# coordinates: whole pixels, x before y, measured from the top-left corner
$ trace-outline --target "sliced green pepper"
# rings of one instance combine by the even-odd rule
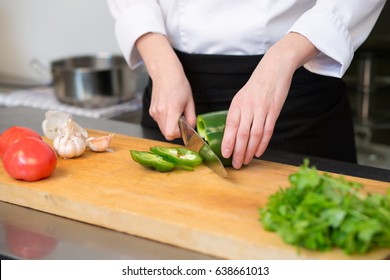
[[[221,151],[221,146],[225,127],[227,115],[227,110],[223,111],[220,111],[201,114],[197,116],[197,130],[200,136],[208,143],[210,147],[213,151],[218,157],[220,159],[224,166],[232,166],[232,158],[223,158]],[[203,155],[201,150],[201,156],[207,156],[207,154]]]
[[[201,114],[197,116],[197,130],[200,136],[206,140],[207,142],[208,134],[210,133],[221,132],[223,133],[225,128],[226,120],[228,111],[226,110],[224,111],[219,111]]]
[[[161,156],[165,159],[175,164],[184,169],[187,169],[184,167],[193,167],[197,166],[202,163],[203,159],[198,153],[183,147],[171,147],[155,146],[149,149],[152,151],[152,152]]]
[[[173,163],[164,159],[163,157],[157,154],[147,151],[142,151],[130,150],[131,156],[133,160],[142,165],[146,167],[151,167],[161,172],[167,172],[173,169],[176,165]]]

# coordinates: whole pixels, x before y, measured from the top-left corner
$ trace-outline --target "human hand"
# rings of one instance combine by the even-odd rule
[[[195,128],[196,121],[195,108],[190,85],[184,74],[180,75],[171,75],[164,70],[164,74],[160,75],[155,79],[153,81],[153,85],[151,102],[149,110],[150,115],[157,123],[160,130],[167,140],[172,140],[181,136],[178,126],[178,121],[181,115],[184,115],[191,126]]]
[[[149,114],[157,123],[162,133],[168,141],[180,137],[180,132],[178,126],[179,116],[184,115],[191,126],[195,127],[196,121],[195,108],[190,85],[186,77],[182,66],[177,56],[173,50],[166,37],[161,34],[153,33],[147,33],[139,38],[136,43],[138,49],[143,58],[153,83],[151,103],[149,109]]]
[[[233,156],[232,164],[234,168],[238,169],[245,165],[249,164],[254,156],[259,157],[263,154],[268,145],[274,130],[275,124],[287,97],[291,83],[292,77],[296,69],[315,56],[318,52],[314,45],[303,36],[296,33],[290,33],[268,50],[243,88],[235,95],[230,106],[227,117],[225,130],[221,148],[222,156],[226,158]]]
[[[253,75],[244,87],[235,95],[230,106],[227,117],[225,130],[221,148],[223,157],[229,158],[232,154],[233,158],[232,164],[234,168],[239,169],[244,165],[249,164],[254,156],[260,157],[264,152],[272,136],[275,124],[287,96],[291,81],[292,74],[288,73],[275,63],[263,59],[256,71],[257,73]]]

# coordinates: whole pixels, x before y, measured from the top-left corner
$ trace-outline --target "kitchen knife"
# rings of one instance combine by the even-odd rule
[[[193,151],[197,152],[202,155],[204,164],[213,171],[220,176],[224,178],[227,176],[227,171],[218,157],[209,146],[203,139],[187,122],[184,116],[179,117],[179,126],[182,138],[184,143],[187,148]]]

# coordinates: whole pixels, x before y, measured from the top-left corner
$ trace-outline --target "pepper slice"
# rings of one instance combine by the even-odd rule
[[[131,158],[132,156],[133,160],[142,165],[146,167],[151,167],[161,172],[167,172],[172,170],[176,165],[173,163],[164,159],[163,157],[157,154],[147,151],[142,151],[130,150]]]
[[[232,157],[228,158],[223,158],[221,151],[221,146],[225,127],[227,115],[227,110],[219,111],[201,114],[197,116],[197,129],[198,133],[208,144],[213,151],[218,157],[221,161],[224,166],[227,167],[232,166]],[[201,156],[207,156],[207,154],[203,155],[201,150]]]
[[[203,159],[198,153],[183,147],[171,147],[155,146],[150,148],[152,152],[161,156],[165,159],[181,167],[181,168],[185,168],[186,166],[193,167],[197,166],[202,163]]]

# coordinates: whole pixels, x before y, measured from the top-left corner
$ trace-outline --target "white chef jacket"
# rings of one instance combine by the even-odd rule
[[[312,42],[321,53],[304,65],[306,69],[315,73],[335,77],[342,77],[352,61],[354,51],[363,43],[371,31],[386,1],[382,0],[229,0],[108,0],[109,8],[115,20],[115,33],[120,48],[130,67],[135,68],[143,62],[141,57],[135,45],[136,40],[145,33],[152,32],[166,35],[173,48],[186,53],[205,54],[248,55],[263,54],[275,43],[290,31],[300,33]]]

